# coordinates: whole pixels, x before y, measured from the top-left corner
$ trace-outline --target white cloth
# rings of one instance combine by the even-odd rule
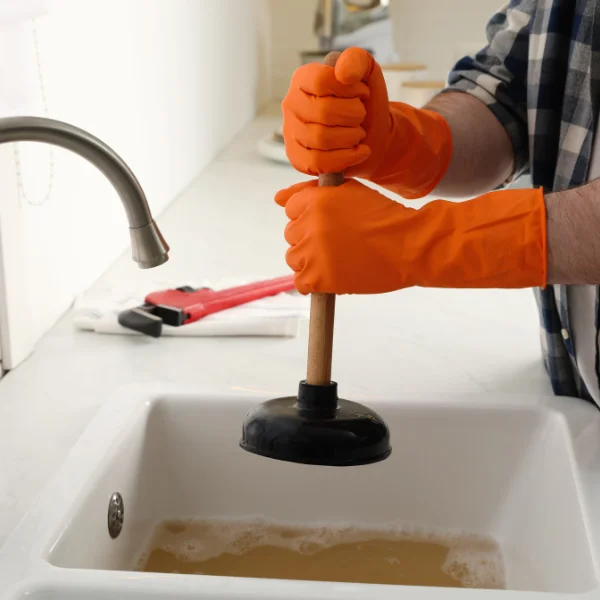
[[[595,367],[596,353],[596,328],[595,324],[596,300],[596,287],[588,285],[574,285],[569,288],[569,313],[571,324],[571,335],[578,367],[582,378],[586,386],[596,403],[600,403],[600,391]],[[592,180],[600,177],[600,128],[598,128],[594,139],[588,179]],[[563,335],[568,336],[569,332],[563,330]]]
[[[261,336],[292,337],[297,335],[301,324],[309,318],[309,299],[293,291],[262,299],[207,316],[195,322],[178,327],[164,325],[162,335],[167,336]],[[135,285],[119,284],[88,292],[76,301],[73,310],[73,321],[76,328],[106,334],[121,334],[142,335],[119,325],[117,318],[120,312],[143,304],[145,295],[150,292],[180,287],[182,283],[160,281]],[[232,280],[192,283],[192,287],[207,287],[217,290],[244,284],[265,278],[259,278],[248,281]]]

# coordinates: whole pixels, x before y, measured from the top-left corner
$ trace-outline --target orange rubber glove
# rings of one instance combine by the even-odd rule
[[[274,200],[285,209],[290,220],[285,231],[285,239],[291,246],[286,255],[287,263],[295,273],[296,287],[300,293],[367,294],[384,293],[412,286],[447,288],[516,288],[546,286],[546,212],[542,189],[522,189],[493,192],[462,203],[437,200],[418,210],[406,207],[354,180],[347,180],[340,187],[317,187],[317,181],[302,182],[279,192]]]
[[[288,92],[282,104],[284,137],[287,157],[297,170],[310,175],[342,171],[348,176],[367,179],[408,199],[420,198],[431,192],[441,180],[450,162],[452,147],[450,128],[442,116],[431,111],[417,109],[403,103],[389,103],[385,81],[380,67],[364,49],[350,48],[341,53],[335,68],[318,63],[304,65],[294,72]]]

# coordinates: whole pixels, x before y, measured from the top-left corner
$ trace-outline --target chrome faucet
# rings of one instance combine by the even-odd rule
[[[127,165],[113,150],[100,140],[85,131],[67,123],[45,118],[26,116],[0,118],[0,143],[27,141],[47,143],[70,150],[86,159],[100,170],[110,181],[120,197],[128,219],[133,260],[142,268],[152,268],[167,262],[169,248],[153,219],[144,193],[135,176]]]

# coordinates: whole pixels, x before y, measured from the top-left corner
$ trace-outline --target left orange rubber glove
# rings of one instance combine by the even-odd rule
[[[291,246],[286,255],[287,263],[295,273],[296,287],[300,293],[365,294],[384,293],[412,286],[449,288],[526,288],[546,285],[546,212],[542,189],[524,189],[497,191],[460,203],[437,200],[418,210],[407,208],[355,180],[347,180],[340,187],[317,187],[317,181],[302,182],[279,192],[274,200],[284,208],[290,220],[285,231],[285,239]]]

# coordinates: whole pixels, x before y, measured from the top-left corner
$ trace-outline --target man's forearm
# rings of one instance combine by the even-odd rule
[[[447,93],[437,97],[425,108],[439,112],[450,125],[453,141],[453,153],[449,168],[435,191],[436,196],[459,197],[480,195],[502,184],[512,174],[514,156],[511,142],[505,130],[487,107],[473,96],[461,93]],[[547,280],[549,284],[581,284],[600,285],[600,178],[584,186],[561,192],[545,194],[547,224]]]
[[[547,217],[547,250],[548,272],[547,276],[549,284],[583,284],[600,285],[600,179],[583,186],[566,191],[547,194],[545,198]]]
[[[457,92],[448,92],[438,96],[425,107],[442,115],[449,124],[452,134],[452,156],[450,164],[442,180],[435,190],[435,194],[444,197],[463,197],[480,195],[494,189],[507,180],[513,171],[514,155],[510,139],[504,128],[484,103],[468,94]]]

